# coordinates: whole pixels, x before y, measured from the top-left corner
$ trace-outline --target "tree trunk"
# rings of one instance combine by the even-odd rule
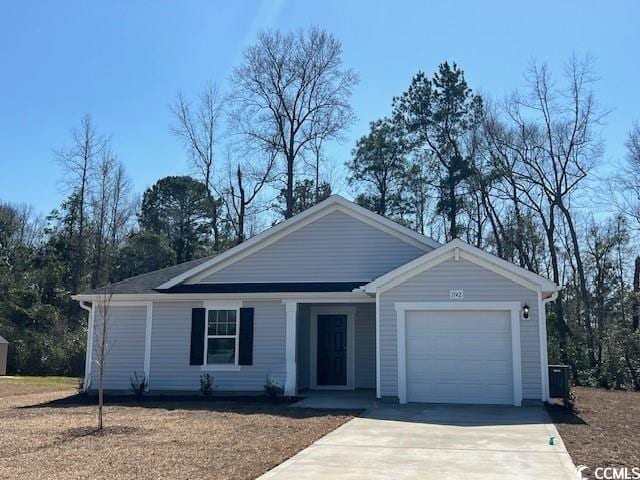
[[[218,223],[218,211],[215,198],[212,193],[210,185],[211,171],[210,166],[207,166],[205,173],[205,184],[207,192],[208,198],[211,204],[211,222],[213,233],[214,239],[214,243],[213,247],[215,252],[218,253],[220,249],[220,235]]]
[[[295,157],[292,155],[287,155],[287,183],[285,199],[286,199],[286,205],[285,218],[291,218],[293,215],[294,200],[293,196],[294,182],[294,165]]]
[[[379,212],[378,213],[383,216],[386,216],[387,205],[386,204],[386,190],[384,187],[380,192]]]
[[[103,430],[103,415],[104,393],[104,375],[102,367],[100,370],[99,376],[98,409],[98,430]]]
[[[621,319],[623,324],[626,324],[627,320],[625,304],[625,293],[626,287],[624,277],[624,268],[622,250],[622,240],[620,236],[620,225],[618,220],[617,228],[618,226],[617,235],[617,248],[616,248],[618,264],[619,298],[621,313]]]
[[[79,196],[78,200],[79,204],[78,232],[76,257],[74,259],[74,263],[72,281],[72,292],[79,292],[84,270],[85,256],[84,239],[85,217],[85,200],[88,172],[85,164],[85,166],[81,180],[81,186],[79,192]]]
[[[452,240],[458,238],[457,219],[457,204],[455,192],[455,183],[453,177],[454,173],[450,169],[449,178],[449,182],[450,208],[449,212],[450,234],[450,239]]]
[[[587,342],[589,362],[592,368],[596,366],[595,346],[595,342],[592,323],[589,296],[586,283],[586,277],[580,251],[580,247],[579,242],[571,214],[562,202],[563,201],[555,202],[564,215],[569,228],[571,240],[574,252],[574,256],[580,285],[579,284],[584,310],[584,317],[583,321],[587,335]]]
[[[488,193],[483,185],[481,189],[481,201],[492,228],[494,240],[496,244],[497,254],[499,258],[504,258],[504,252],[502,242],[502,225],[500,224],[498,219],[494,217],[495,211],[490,201]]]
[[[98,403],[98,430],[103,430],[103,417],[104,395],[104,375],[106,364],[106,341],[107,327],[106,323],[108,317],[106,308],[102,314],[101,331],[99,355],[99,380]]]
[[[637,331],[640,327],[640,256],[636,256],[634,267],[633,286],[633,296],[632,307],[633,311],[632,316],[632,327],[633,331]]]
[[[318,148],[316,152],[315,178],[315,193],[314,204],[315,204],[319,203],[320,185],[320,176],[319,172],[320,166],[320,149]]]
[[[520,208],[517,191],[517,186],[514,180],[510,177],[510,182],[512,189],[512,199],[514,206],[514,214],[516,225],[515,243],[519,256],[520,266],[528,268],[533,271],[530,264],[529,265],[528,257],[524,251],[522,229],[522,224]]]
[[[239,201],[238,218],[238,229],[236,243],[238,245],[244,241],[245,237],[244,230],[246,205],[245,192],[244,187],[242,181],[242,172],[239,165],[237,171],[238,188],[240,197]]]
[[[480,201],[476,201],[476,210],[477,222],[476,243],[476,247],[481,250],[482,246],[482,238],[483,240],[482,231],[482,221],[481,217],[482,213],[482,206]]]
[[[551,259],[553,280],[557,285],[561,284],[557,251],[555,244],[555,216],[553,206],[549,206],[549,217],[548,222],[540,211],[540,216],[547,239],[548,246]],[[560,360],[563,364],[568,362],[567,347],[568,342],[569,330],[564,317],[564,304],[562,291],[560,291],[556,300],[554,303],[555,323],[559,336],[561,356]]]
[[[218,217],[218,210],[215,198],[209,193],[211,203],[212,217],[212,226],[214,237],[214,250],[217,254],[220,250],[220,234],[218,222],[217,223]]]

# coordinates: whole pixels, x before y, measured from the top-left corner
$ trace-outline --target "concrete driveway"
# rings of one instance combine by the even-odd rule
[[[363,416],[354,419],[322,438],[290,459],[263,475],[261,479],[389,479],[397,480],[412,479],[563,479],[576,479],[575,468],[555,428],[542,408],[523,407],[410,405],[406,406],[384,406],[368,410]],[[556,445],[549,445],[550,436],[555,437]]]

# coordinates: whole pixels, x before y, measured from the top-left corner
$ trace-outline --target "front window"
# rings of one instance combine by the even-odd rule
[[[237,310],[233,309],[208,309],[207,314],[206,362],[208,365],[223,364],[232,365],[236,364],[237,352]]]

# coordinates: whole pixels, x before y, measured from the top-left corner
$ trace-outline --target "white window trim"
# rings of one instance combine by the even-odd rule
[[[511,323],[512,353],[513,406],[521,406],[523,397],[522,389],[521,349],[520,330],[520,317],[521,303],[517,302],[399,302],[395,304],[397,314],[397,351],[398,373],[398,397],[401,404],[407,403],[406,360],[406,311],[463,311],[484,310],[509,311]]]
[[[310,309],[310,318],[311,322],[310,329],[310,388],[318,390],[355,390],[355,322],[356,308],[352,306],[329,305],[323,306],[313,305]],[[317,350],[318,340],[317,336],[318,320],[318,315],[332,315],[347,315],[347,381],[346,385],[317,385]]]
[[[204,362],[200,370],[204,372],[213,371],[238,371],[242,369],[239,363],[239,344],[240,310],[242,306],[242,302],[207,302],[202,303],[205,310],[205,324],[204,347]],[[235,336],[223,336],[216,335],[210,336],[208,333],[208,312],[211,310],[236,310],[236,332]],[[235,359],[233,364],[208,364],[208,338],[230,338],[235,337]]]

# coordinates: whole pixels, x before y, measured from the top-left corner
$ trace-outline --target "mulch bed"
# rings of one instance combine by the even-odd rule
[[[290,407],[285,403],[259,398],[223,399],[219,398],[207,399],[192,398],[180,399],[115,399],[105,407],[105,429],[97,433],[95,401],[69,391],[20,395],[0,399],[0,478],[5,479],[108,479],[252,479],[267,471],[360,413],[360,411],[302,409]]]
[[[547,408],[575,464],[588,466],[592,469],[599,467],[640,467],[640,392],[615,391],[595,388],[575,387],[575,411],[559,406]]]

